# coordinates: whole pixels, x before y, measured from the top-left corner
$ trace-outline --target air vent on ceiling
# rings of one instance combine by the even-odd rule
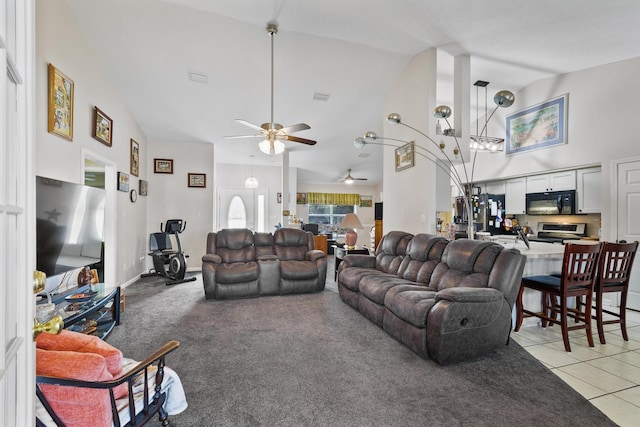
[[[329,98],[329,96],[331,95],[327,94],[316,92],[315,94],[314,92],[313,100],[316,101],[322,101],[327,102]]]
[[[189,80],[193,82],[205,84],[208,84],[208,76],[205,74],[190,72],[189,75]]]
[[[370,153],[360,153],[358,156],[358,157],[363,158],[369,157],[370,155]]]

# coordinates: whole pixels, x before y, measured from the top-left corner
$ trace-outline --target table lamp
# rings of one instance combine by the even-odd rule
[[[347,213],[339,227],[344,228],[349,228],[345,236],[346,245],[347,249],[354,249],[356,245],[357,239],[357,233],[354,229],[360,229],[364,228],[360,221],[358,217],[355,213]]]

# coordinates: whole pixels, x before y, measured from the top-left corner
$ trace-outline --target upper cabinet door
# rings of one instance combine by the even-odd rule
[[[519,178],[510,179],[505,181],[505,214],[526,214],[526,180],[523,176]]]
[[[571,170],[569,171],[565,171],[538,175],[528,176],[526,182],[526,193],[534,193],[554,191],[576,190],[576,170]]]
[[[589,213],[601,213],[602,209],[601,191],[602,187],[601,176],[601,167],[595,167],[582,169],[577,171],[577,211],[582,214]]]

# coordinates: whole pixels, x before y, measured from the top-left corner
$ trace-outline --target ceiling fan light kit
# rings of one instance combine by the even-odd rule
[[[347,169],[347,176],[340,182],[344,182],[344,183],[349,185],[354,183],[354,181],[365,181],[369,179],[365,178],[354,178],[351,174],[351,169]]]
[[[316,141],[289,135],[289,133],[310,129],[309,125],[305,123],[300,123],[285,127],[274,121],[274,37],[278,31],[278,27],[276,23],[268,23],[266,29],[271,39],[271,112],[270,121],[259,126],[242,119],[236,119],[237,122],[258,131],[258,134],[233,136],[225,137],[226,139],[241,138],[263,138],[263,141],[259,143],[259,149],[264,153],[272,156],[281,154],[286,148],[282,140],[300,143],[308,145],[315,145]]]

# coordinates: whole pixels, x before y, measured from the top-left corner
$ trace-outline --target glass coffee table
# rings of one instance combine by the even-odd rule
[[[52,300],[56,305],[56,312],[64,319],[64,328],[73,331],[95,335],[104,339],[120,322],[120,307],[121,287],[105,288],[102,284],[94,285],[94,291],[87,285],[61,295],[53,296]]]

